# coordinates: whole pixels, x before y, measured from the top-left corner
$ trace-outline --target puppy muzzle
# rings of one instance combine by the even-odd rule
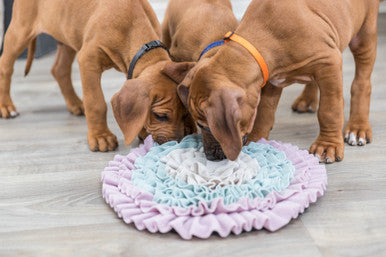
[[[212,134],[204,131],[202,131],[203,138],[204,152],[206,156],[207,160],[214,161],[218,160],[219,161],[227,158],[224,153],[218,141],[214,138]],[[248,135],[243,136],[243,145],[247,144]]]

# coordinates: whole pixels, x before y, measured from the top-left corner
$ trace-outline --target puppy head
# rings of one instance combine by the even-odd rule
[[[157,143],[161,144],[173,140],[180,140],[186,135],[196,132],[195,124],[188,112],[181,102],[177,95],[177,84],[182,81],[189,69],[194,66],[194,63],[176,63],[168,61],[160,64],[150,70],[146,71],[144,75],[132,80],[127,80],[121,90],[112,97],[111,102],[115,118],[123,133],[125,138],[125,144],[129,146],[138,134],[143,139],[150,133]]]
[[[201,128],[203,137],[205,156],[210,160],[217,160],[227,158],[233,161],[237,158],[241,151],[242,147],[246,142],[247,136],[252,130],[260,97],[260,92],[255,92],[258,87],[255,82],[247,83],[245,81],[235,82],[231,81],[226,75],[219,73],[212,69],[210,65],[201,65],[192,69],[178,88],[178,93],[182,101],[188,108],[193,118]]]

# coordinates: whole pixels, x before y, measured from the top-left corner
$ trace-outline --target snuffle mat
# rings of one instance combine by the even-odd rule
[[[185,240],[194,237],[207,238],[215,231],[222,237],[226,237],[232,232],[236,234],[253,229],[275,231],[289,223],[291,219],[296,217],[323,194],[327,184],[327,177],[324,165],[320,165],[317,158],[293,145],[274,141],[261,140],[243,147],[242,153],[235,162],[225,160],[218,162],[207,161],[203,152],[201,135],[191,135],[186,137],[179,143],[174,141],[159,145],[152,140],[151,136],[147,137],[143,144],[131,150],[127,156],[116,155],[102,173],[103,195],[106,201],[126,223],[134,223],[137,229],[164,233],[174,230]]]

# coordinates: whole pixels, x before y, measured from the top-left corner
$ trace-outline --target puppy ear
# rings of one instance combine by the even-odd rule
[[[243,145],[240,128],[240,122],[242,118],[242,112],[240,108],[240,102],[242,99],[244,92],[240,90],[229,88],[225,88],[216,94],[210,97],[210,102],[206,110],[206,115],[209,127],[213,135],[220,144],[224,153],[228,159],[234,161],[240,153]]]
[[[194,66],[192,66],[189,71],[189,74],[186,75],[184,79],[180,83],[177,88],[177,93],[181,101],[186,108],[188,108],[188,103],[187,105],[189,93],[190,92],[190,88],[192,81],[193,76],[197,70],[197,67],[193,69]]]
[[[127,80],[121,90],[112,97],[111,102],[112,107],[115,118],[120,128],[124,135],[126,145],[130,145],[135,138],[142,129],[146,121],[149,112],[151,107],[151,103],[149,95],[148,88],[144,83],[137,79],[133,80]]]
[[[181,63],[173,62],[169,62],[163,67],[162,72],[177,84],[180,84],[184,79],[188,72],[194,67],[196,63],[194,62],[179,62]]]
[[[177,93],[181,101],[186,108],[188,108],[188,104],[187,104],[189,92],[189,85],[180,84],[177,88]]]

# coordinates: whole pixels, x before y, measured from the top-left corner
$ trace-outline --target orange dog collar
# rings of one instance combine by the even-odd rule
[[[224,37],[225,42],[227,42],[231,40],[238,43],[250,52],[255,59],[259,65],[263,74],[263,77],[264,81],[262,87],[264,87],[265,86],[267,82],[269,77],[269,73],[268,68],[264,59],[260,53],[254,46],[241,36],[237,35],[233,32],[228,32]]]

